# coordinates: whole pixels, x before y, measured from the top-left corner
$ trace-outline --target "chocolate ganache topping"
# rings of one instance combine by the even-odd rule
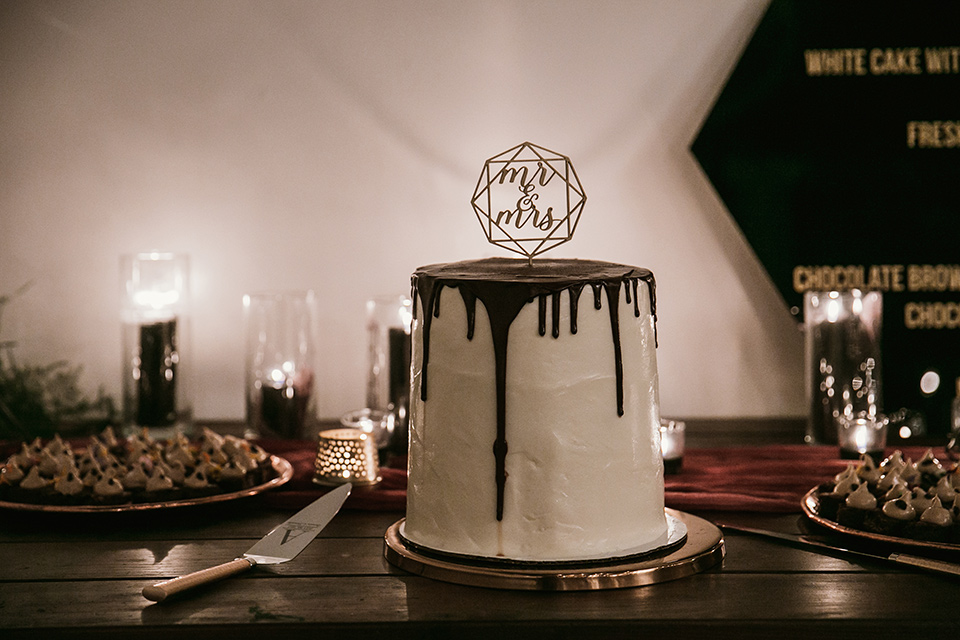
[[[570,334],[577,334],[578,301],[584,287],[589,285],[593,293],[594,308],[601,310],[606,296],[610,320],[615,363],[617,414],[623,416],[623,369],[620,343],[619,298],[622,288],[627,303],[633,303],[635,316],[640,317],[637,289],[641,281],[648,287],[651,311],[656,326],[655,278],[650,270],[600,261],[564,259],[539,259],[532,264],[525,260],[505,258],[488,259],[429,265],[417,269],[412,276],[413,318],[417,317],[417,297],[423,310],[422,327],[422,364],[420,396],[425,403],[428,397],[428,373],[430,354],[430,331],[432,319],[440,315],[440,293],[443,287],[457,288],[462,298],[467,312],[466,338],[471,341],[474,333],[477,299],[482,302],[488,314],[495,352],[497,433],[493,448],[496,467],[497,495],[497,521],[502,520],[506,474],[505,465],[507,450],[506,427],[506,383],[508,334],[512,323],[525,305],[537,298],[539,315],[539,336],[547,336],[546,307],[549,299],[553,313],[550,335],[555,339],[560,336],[559,315],[562,291],[569,290]]]

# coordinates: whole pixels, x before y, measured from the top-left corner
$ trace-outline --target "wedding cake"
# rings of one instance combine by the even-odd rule
[[[494,258],[421,267],[413,275],[414,323],[407,514],[400,533],[408,543],[423,550],[476,558],[526,562],[564,562],[625,557],[660,547],[667,541],[662,460],[660,455],[654,276],[646,269],[588,260]]]

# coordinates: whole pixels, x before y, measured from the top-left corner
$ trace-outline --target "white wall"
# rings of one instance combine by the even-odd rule
[[[8,293],[29,280],[34,286],[4,312],[0,339],[17,339],[19,360],[43,363],[62,358],[85,365],[84,385],[120,394],[118,255],[152,249],[189,252],[193,265],[192,359],[197,373],[195,409],[200,418],[242,418],[241,294],[251,290],[313,287],[323,299],[320,414],[330,417],[363,404],[365,341],[362,304],[369,295],[408,291],[410,271],[422,264],[504,254],[487,243],[469,205],[484,160],[526,140],[570,156],[589,198],[576,237],[551,255],[621,261],[651,268],[658,278],[662,412],[687,416],[783,416],[803,414],[802,337],[794,319],[687,149],[766,7],[766,0],[480,1],[348,0],[316,2],[231,0],[3,1],[0,5],[0,292]]]

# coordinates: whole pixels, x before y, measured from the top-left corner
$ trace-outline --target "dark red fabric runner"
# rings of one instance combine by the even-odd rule
[[[809,490],[840,472],[850,461],[840,459],[836,446],[812,446],[799,444],[752,447],[694,448],[687,450],[680,472],[665,477],[665,503],[669,507],[685,511],[702,511],[706,510],[787,513],[799,512],[802,497]],[[327,489],[312,482],[317,445],[314,441],[265,439],[258,442],[265,450],[288,460],[295,470],[291,481],[277,489],[263,493],[258,498],[263,505],[283,509],[299,509],[323,494]],[[381,469],[382,482],[373,487],[356,487],[344,507],[358,510],[405,511],[407,478],[405,459],[398,459]],[[903,455],[919,461],[927,447],[902,447]],[[0,443],[0,462],[17,449],[12,443]],[[950,462],[941,448],[933,452],[945,464]]]
[[[686,511],[708,510],[783,513],[799,512],[802,496],[813,487],[831,478],[845,468],[850,461],[839,459],[837,447],[798,445],[778,445],[774,446],[687,449],[680,473],[665,476],[665,500],[668,507]],[[260,443],[263,448],[290,461],[295,470],[293,479],[286,485],[261,497],[265,503],[280,508],[298,508],[304,506],[324,492],[324,488],[312,483],[316,443],[301,441],[265,440]],[[381,470],[382,482],[374,488],[357,488],[346,503],[346,508],[369,510],[404,510],[406,497],[406,468],[392,468],[404,465],[401,459],[392,465]],[[927,449],[921,447],[902,448],[905,455],[917,461]],[[944,463],[949,462],[941,452],[936,452]]]

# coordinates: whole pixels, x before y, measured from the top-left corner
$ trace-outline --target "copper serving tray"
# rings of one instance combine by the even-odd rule
[[[265,483],[237,491],[187,499],[145,503],[130,503],[111,505],[53,505],[0,501],[0,508],[22,511],[68,513],[91,513],[144,511],[174,508],[230,501],[255,495],[280,486],[288,482],[293,477],[293,467],[286,459],[271,454],[270,459],[271,465],[277,475]]]
[[[806,494],[801,502],[802,510],[807,517],[814,522],[835,532],[877,543],[891,544],[921,549],[956,552],[960,550],[960,545],[948,543],[939,543],[873,533],[844,526],[819,514],[819,501],[816,487]]]

